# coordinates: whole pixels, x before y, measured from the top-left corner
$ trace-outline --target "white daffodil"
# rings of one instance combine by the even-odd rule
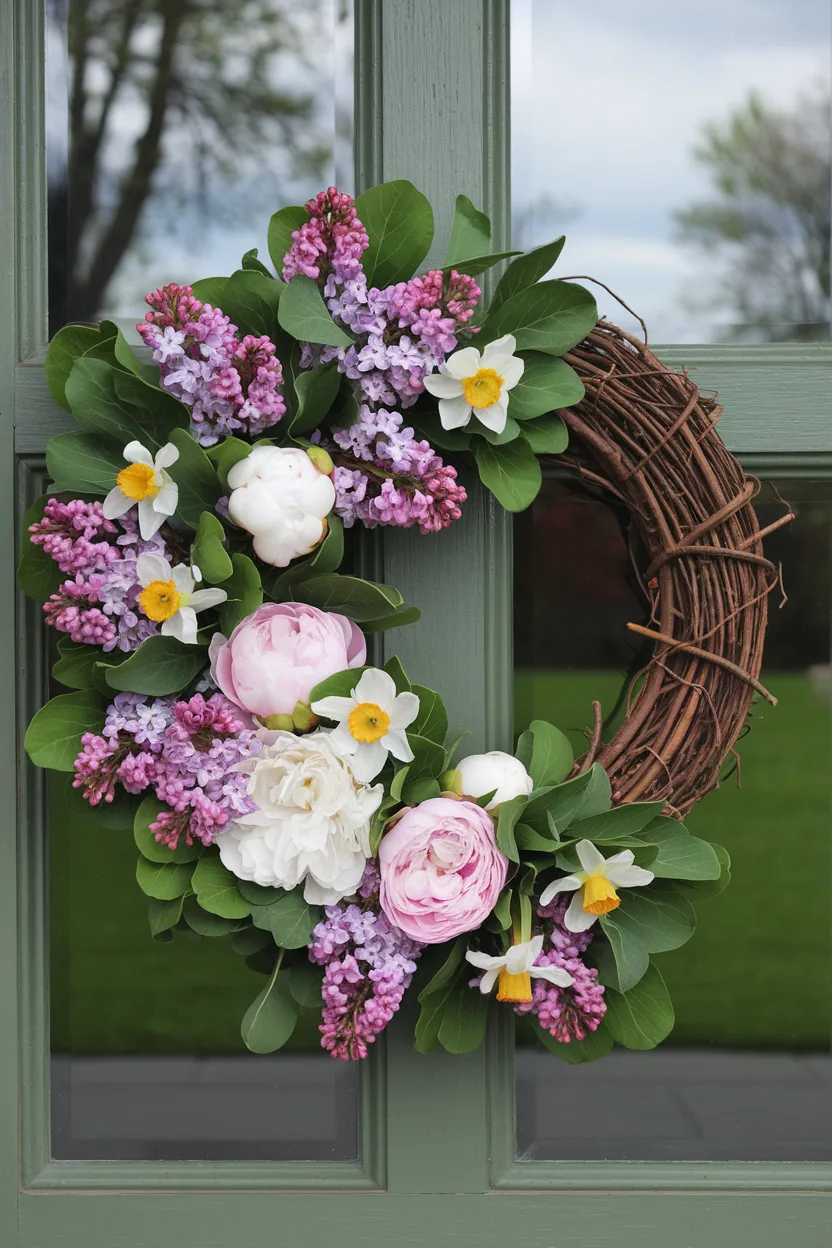
[[[465,347],[450,355],[437,372],[426,377],[423,382],[429,393],[440,400],[438,406],[441,425],[447,430],[463,427],[469,423],[473,414],[486,428],[500,434],[506,426],[509,391],[519,382],[524,370],[524,361],[514,354],[516,343],[514,336],[508,334],[488,344],[482,354],[474,347]]]
[[[172,636],[187,644],[195,644],[197,640],[197,626],[196,613],[224,602],[227,598],[227,592],[219,588],[195,589],[196,582],[202,580],[199,568],[180,565],[172,569],[168,561],[157,555],[145,554],[138,557],[136,564],[137,575],[142,588],[138,601],[141,610],[150,619],[161,624],[161,634]]]
[[[534,966],[542,950],[544,938],[541,934],[526,942],[513,945],[502,956],[492,956],[476,951],[466,951],[467,962],[484,971],[479,987],[482,994],[489,994],[499,978],[497,999],[501,1001],[523,1002],[532,1000],[531,978],[541,978],[559,987],[570,987],[574,979],[564,970],[556,966]]]
[[[575,846],[582,870],[552,882],[542,891],[539,904],[546,906],[558,893],[575,891],[576,895],[572,900],[564,918],[565,928],[574,933],[585,931],[601,916],[617,908],[621,902],[615,887],[637,887],[649,884],[654,878],[653,872],[634,865],[633,851],[625,850],[606,859],[590,841],[582,840]]]
[[[179,451],[173,443],[163,445],[154,458],[148,449],[136,440],[125,446],[124,456],[129,465],[118,473],[117,483],[104,500],[103,511],[107,519],[117,519],[138,503],[139,528],[142,539],[146,541],[153,537],[166,518],[174,514],[178,501],[178,486],[165,470],[179,459]]]
[[[361,676],[349,697],[330,696],[311,703],[313,714],[338,722],[332,733],[333,745],[344,753],[353,756],[351,766],[356,779],[362,783],[370,782],[382,769],[389,753],[402,762],[410,762],[414,757],[404,730],[416,719],[419,709],[419,697],[411,692],[396,693],[395,683],[389,673],[370,667]]]

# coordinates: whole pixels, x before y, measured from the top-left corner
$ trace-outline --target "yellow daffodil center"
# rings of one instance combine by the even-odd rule
[[[497,1001],[516,1003],[530,1002],[533,998],[531,983],[531,977],[528,971],[517,974],[512,974],[505,969],[500,971],[498,979]]]
[[[350,713],[348,721],[349,730],[354,739],[362,743],[372,743],[381,739],[389,729],[390,723],[390,716],[374,703],[366,702],[357,705]]]
[[[159,493],[160,487],[155,484],[155,470],[153,466],[141,463],[132,463],[125,468],[117,475],[117,485],[128,498],[138,501],[154,497]]]
[[[474,408],[485,409],[496,403],[500,398],[504,381],[503,377],[499,376],[493,368],[480,368],[475,374],[461,380],[466,401]]]
[[[156,580],[149,583],[142,591],[139,596],[139,604],[141,609],[148,618],[156,622],[163,622],[171,618],[179,609],[182,602],[182,596],[178,591],[173,580],[167,581]]]
[[[620,904],[620,899],[614,887],[603,875],[589,875],[583,887],[583,908],[588,912],[595,915],[603,915],[617,908]]]

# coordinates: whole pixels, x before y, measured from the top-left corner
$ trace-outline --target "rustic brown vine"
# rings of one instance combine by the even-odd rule
[[[630,514],[630,556],[649,609],[649,626],[633,621],[628,628],[655,642],[652,658],[631,686],[624,722],[609,742],[601,744],[597,708],[590,750],[575,766],[578,773],[596,759],[609,773],[615,803],[664,799],[667,813],[681,816],[718,784],[720,769],[746,724],[755,693],[775,705],[776,701],[760,682],[769,594],[779,581],[778,569],[763,553],[761,529],[752,503],[760,487],[725,446],[714,427],[723,410],[716,400],[701,394],[689,377],[666,368],[641,341],[604,320],[566,358],[585,383],[586,395],[578,405],[560,412],[570,431],[570,452],[558,458],[586,482],[611,494]],[[788,511],[766,533],[794,518]]]

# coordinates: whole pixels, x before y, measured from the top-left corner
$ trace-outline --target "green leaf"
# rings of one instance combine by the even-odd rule
[[[570,1065],[578,1065],[597,1060],[608,1055],[612,1048],[613,1039],[608,1029],[602,1024],[593,1032],[589,1032],[582,1041],[572,1040],[568,1043],[559,1043],[547,1032],[542,1029],[536,1020],[530,1019],[531,1027],[540,1042],[553,1054]]]
[[[211,913],[202,908],[195,896],[191,895],[185,898],[183,912],[185,920],[192,931],[203,937],[214,938],[226,936],[240,930],[245,920],[227,918]]]
[[[294,600],[318,607],[323,610],[345,614],[359,624],[366,620],[373,620],[396,611],[404,604],[400,592],[389,586],[338,574],[327,574],[302,582],[293,589]]]
[[[291,1037],[297,1021],[298,1009],[291,995],[287,978],[279,978],[278,973],[283,959],[279,958],[275,970],[266,986],[258,995],[244,1016],[241,1026],[241,1034],[246,1046],[251,1052],[262,1054],[274,1052],[282,1047]]]
[[[391,284],[409,280],[427,255],[433,239],[434,219],[429,200],[408,180],[395,180],[378,185],[359,196],[355,204],[357,214],[367,230],[370,242],[361,260],[368,287],[384,288]]]
[[[438,1033],[438,1041],[448,1052],[459,1054],[470,1052],[478,1048],[484,1039],[490,1002],[490,996],[468,986],[469,975],[465,974],[458,980],[445,1006]]]
[[[229,943],[232,951],[240,956],[249,957],[271,946],[273,949],[273,943],[269,934],[253,927],[247,926],[234,933]]]
[[[546,836],[539,833],[529,825],[520,822],[515,829],[515,839],[520,850],[528,852],[555,854],[560,845],[550,836]]]
[[[406,805],[417,805],[424,801],[441,796],[441,790],[439,782],[432,778],[425,777],[404,785],[401,796],[402,802]]]
[[[118,473],[125,467],[123,447],[81,431],[73,431],[52,436],[47,443],[46,452],[47,471],[53,481],[56,492],[69,492],[73,494],[106,494],[115,486]]]
[[[313,928],[320,919],[321,911],[319,907],[312,906],[304,900],[301,890],[297,889],[288,893],[278,901],[268,906],[256,907],[252,912],[252,920],[255,926],[270,931],[277,945],[285,949],[293,949],[300,948],[308,944]]]
[[[388,615],[360,622],[362,630],[366,635],[408,625],[417,622],[421,617],[421,611],[415,607],[407,607]]]
[[[192,563],[199,568],[206,582],[215,585],[227,580],[233,573],[232,561],[224,545],[226,535],[222,524],[213,512],[203,511],[198,521],[196,537],[191,550]]]
[[[362,674],[369,669],[366,665],[345,670],[334,674],[314,686],[309,695],[310,704],[329,696],[346,697],[350,696]]]
[[[141,855],[137,862],[136,876],[139,886],[147,896],[165,901],[169,901],[180,897],[189,889],[194,869],[194,863],[170,864],[162,864],[151,862]]]
[[[567,449],[569,439],[568,430],[563,420],[558,416],[551,414],[523,424],[522,433],[536,455],[551,454],[560,454]]]
[[[516,746],[515,752],[515,756],[523,765],[527,771],[531,762],[534,740],[533,735],[527,728],[519,735]]]
[[[456,197],[455,209],[450,238],[443,263],[443,267],[458,267],[458,262],[469,257],[474,257],[485,254],[490,250],[491,240],[491,225],[487,215],[477,210],[467,196],[461,194]]]
[[[445,751],[443,745],[428,739],[408,730],[407,737],[414,754],[414,760],[409,764],[408,777],[409,783],[425,778],[438,778],[445,769]]]
[[[97,327],[77,324],[71,324],[63,327],[51,340],[47,349],[44,367],[47,386],[52,397],[63,407],[69,410],[70,406],[65,393],[65,387],[75,361],[98,343],[100,337]]]
[[[311,432],[320,425],[329,411],[339,390],[342,375],[337,371],[337,362],[333,360],[327,364],[319,365],[299,373],[295,378],[294,385],[297,397],[297,409],[289,427],[289,435],[294,437]]]
[[[671,1032],[674,1022],[674,1012],[663,978],[655,965],[651,965],[637,985],[624,994],[608,988],[605,997],[607,1008],[605,1022],[614,1040],[630,1049],[647,1050],[655,1047]]]
[[[412,687],[398,656],[393,655],[384,663],[384,671],[393,678],[396,688],[397,694],[412,691]],[[425,732],[420,735],[430,735]],[[414,732],[419,730],[414,727]]]
[[[478,436],[493,446],[500,446],[510,442],[520,436],[522,427],[509,415],[502,430],[498,433],[483,427],[477,429]],[[525,433],[525,427],[521,432]]]
[[[52,593],[56,592],[67,577],[40,545],[33,544],[30,539],[29,527],[43,519],[44,509],[50,496],[44,495],[35,501],[25,514],[21,528],[21,553],[17,571],[18,586],[26,595],[39,601],[45,601]],[[92,648],[84,645],[84,651]]]
[[[532,421],[557,409],[571,406],[583,399],[585,392],[583,382],[573,368],[563,360],[541,352],[522,352],[525,363],[524,372],[519,382],[509,393],[508,411],[515,421]]]
[[[718,895],[727,887],[731,880],[730,861],[730,856],[725,848],[717,844],[711,843],[711,847],[716,855],[720,866],[720,876],[717,880],[685,881],[681,884],[686,893],[693,894],[695,899]]]
[[[71,772],[81,747],[81,737],[85,732],[99,733],[104,726],[105,710],[99,695],[95,691],[84,690],[56,696],[40,709],[29,724],[24,740],[24,749],[35,766],[58,771]]]
[[[281,209],[271,217],[268,229],[268,247],[270,258],[278,276],[282,275],[284,257],[292,245],[292,233],[297,230],[310,219],[309,214],[303,206],[289,206]]]
[[[600,925],[609,943],[606,947],[602,942],[594,942],[593,950],[602,982],[620,992],[626,992],[639,982],[649,967],[649,954],[638,934],[625,922],[619,922],[617,910],[600,917]],[[611,960],[606,957],[607,951],[612,955]]]
[[[222,631],[227,637],[241,621],[254,612],[263,603],[263,592],[259,573],[256,566],[248,556],[236,552],[231,558],[233,571],[231,576],[222,585],[229,597],[219,608],[221,627]]]
[[[130,408],[120,401],[115,389],[116,375],[126,376],[101,359],[80,357],[74,363],[65,386],[66,398],[77,424],[86,432],[116,443],[120,451],[133,439],[141,439],[142,429]]]
[[[225,288],[228,281],[228,277],[208,277],[191,283],[194,296],[204,303],[208,303],[214,308],[222,307]]]
[[[656,877],[677,880],[692,880],[715,881],[720,879],[721,865],[713,848],[708,842],[689,835],[685,835],[667,839],[660,844],[658,855],[652,862],[650,868]],[[652,842],[655,835],[647,830],[643,837]]]
[[[159,389],[160,371],[158,364],[145,362],[139,359],[125,337],[119,326],[114,322],[104,320],[100,324],[99,329],[102,336],[106,336],[112,349],[115,362],[119,365],[121,370],[129,372],[140,378],[150,386]]]
[[[169,440],[179,449],[179,458],[167,471],[180,488],[176,513],[190,528],[196,529],[203,510],[214,511],[216,502],[220,496],[220,485],[216,471],[205,453],[190,434],[184,429],[174,428],[170,433]]]
[[[282,283],[276,281],[269,275],[243,268],[234,272],[228,279],[224,290],[222,310],[238,326],[240,339],[246,334],[274,338],[281,298],[288,288]]]
[[[502,891],[492,912],[491,918],[495,920],[498,929],[504,931],[508,930],[511,926],[511,911],[512,893],[510,888],[507,888]]]
[[[223,865],[218,856],[205,855],[199,859],[193,874],[192,886],[200,906],[210,913],[228,919],[243,919],[251,913],[252,907],[240,893],[236,877]]]
[[[514,334],[517,350],[534,349],[556,356],[562,355],[582,340],[598,321],[597,305],[590,292],[578,285],[561,281],[546,281],[520,291],[489,312],[483,327],[484,337],[491,341],[508,333]]]
[[[561,833],[566,830],[583,804],[591,781],[591,771],[559,785],[534,792],[529,796],[523,819],[544,835],[548,834],[550,819]]]
[[[68,687],[75,689],[87,689],[94,686],[94,672],[96,663],[100,660],[101,651],[98,647],[80,643],[73,643],[65,635],[58,640],[59,659],[54,665],[52,671],[53,678]]]
[[[180,896],[169,900],[160,900],[152,897],[148,902],[148,919],[152,937],[155,938],[174,928],[182,916],[184,896]]]
[[[136,438],[154,452],[171,440],[173,430],[187,431],[190,424],[190,412],[184,404],[157,386],[131,373],[113,370],[113,382],[116,396],[123,410],[129,411]]]
[[[258,257],[258,248],[255,247],[247,251],[243,256],[241,262],[241,268],[262,274],[272,280],[272,275],[268,268]]]
[[[216,468],[222,491],[228,492],[227,474],[235,464],[250,454],[252,446],[248,443],[229,435],[220,442],[206,450],[206,455]]]
[[[413,685],[412,690],[419,698],[419,710],[416,718],[409,731],[435,742],[443,747],[448,730],[448,714],[441,696],[435,691],[420,685]]]
[[[566,240],[563,235],[552,242],[537,248],[520,257],[509,265],[498,284],[490,305],[489,314],[493,313],[505,302],[519,292],[535,284],[549,272],[559,257]]]
[[[455,977],[451,977],[439,990],[426,996],[421,1003],[421,1011],[414,1030],[414,1048],[421,1054],[428,1054],[436,1051],[439,1046],[439,1034],[444,1018],[445,1007],[454,994],[456,983]]]
[[[655,882],[643,888],[622,890],[620,907],[606,918],[614,918],[619,924],[637,935],[649,953],[659,953],[679,948],[689,940],[695,930],[696,914],[689,900],[678,887]]]
[[[578,839],[585,839],[598,843],[636,835],[655,821],[664,805],[663,801],[626,803],[600,813],[585,817],[581,816],[571,829],[571,835]]]
[[[203,851],[203,845],[198,842],[188,846],[182,838],[176,849],[171,849],[163,843],[156,841],[155,834],[151,831],[150,826],[161,812],[170,809],[154,796],[148,796],[142,800],[134,816],[133,831],[135,844],[144,857],[152,862],[177,864],[194,861],[199,858]]]
[[[522,436],[503,446],[493,446],[482,439],[475,439],[474,452],[480,479],[506,510],[513,512],[522,511],[534,501],[540,489],[542,477],[539,461],[528,442]]]
[[[573,766],[574,758],[571,745],[567,737],[557,728],[545,721],[533,720],[528,730],[532,737],[532,748],[531,757],[527,768],[536,788],[559,784],[567,777]]]
[[[352,338],[334,322],[317,286],[312,279],[301,274],[296,276],[284,287],[277,312],[278,323],[286,332],[299,341],[340,347],[352,345]]]
[[[242,896],[253,905],[269,905],[279,900],[287,894],[282,888],[260,886],[252,881],[237,879],[237,886]]]
[[[498,846],[510,861],[517,863],[520,859],[517,843],[514,834],[514,829],[521,817],[528,800],[525,795],[521,795],[501,804],[495,812],[497,816],[496,837]]]
[[[301,961],[292,966],[289,972],[289,986],[291,994],[296,1003],[303,1008],[317,1010],[321,1010],[322,998],[323,968],[306,961]]]
[[[611,785],[607,774],[598,763],[594,763],[587,774],[589,779],[585,795],[579,811],[581,820],[609,809],[611,805]]]
[[[117,665],[101,662],[107,683],[113,689],[160,697],[181,691],[206,667],[206,653],[204,648],[197,645],[187,645],[172,637],[155,634],[146,639],[126,660]]]
[[[501,252],[487,253],[469,257],[450,265],[442,265],[446,272],[451,268],[470,276],[478,276],[504,259],[520,254],[516,249]]]

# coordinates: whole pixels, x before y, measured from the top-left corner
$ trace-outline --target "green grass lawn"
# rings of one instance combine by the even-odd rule
[[[687,947],[659,959],[678,1012],[672,1042],[780,1048],[828,1049],[830,1036],[832,879],[830,847],[830,709],[813,697],[805,676],[769,674],[767,682],[781,700],[776,711],[761,703],[755,710],[754,730],[741,744],[743,787],[738,793],[733,779],[705,800],[689,819],[690,830],[727,846],[733,858],[733,879],[728,891],[699,905],[699,928]],[[131,833],[103,831],[97,821],[77,816],[55,799],[52,832],[52,1023],[54,1047],[81,1053],[243,1051],[238,1023],[263,983],[222,940],[191,940],[179,934],[173,944],[159,945],[148,936],[145,900],[134,880],[136,855]],[[520,671],[516,684],[517,727],[543,717],[572,732],[578,749],[594,697],[610,708],[618,691],[619,676],[606,672]],[[315,1019],[309,1016],[292,1046],[316,1045]]]

